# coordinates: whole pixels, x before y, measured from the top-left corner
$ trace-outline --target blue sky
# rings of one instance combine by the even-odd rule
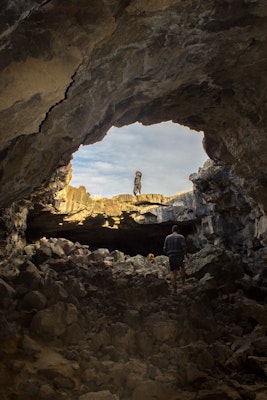
[[[73,174],[70,184],[75,187],[84,186],[92,197],[100,196],[110,198],[119,194],[133,194],[133,185],[136,170],[140,170],[142,174],[142,194],[156,193],[171,196],[184,191],[192,190],[192,184],[188,178],[191,173],[196,172],[208,158],[202,147],[203,134],[192,131],[185,127],[168,122],[156,125],[144,126],[138,123],[120,128],[112,127],[102,141],[89,146],[81,146],[73,156],[72,166]]]

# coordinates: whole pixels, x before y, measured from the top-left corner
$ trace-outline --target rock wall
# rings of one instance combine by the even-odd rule
[[[199,217],[200,222],[197,226],[197,231],[194,237],[195,243],[197,248],[201,248],[210,243],[215,244],[240,254],[244,261],[248,263],[251,268],[254,268],[260,264],[266,265],[267,257],[267,220],[266,215],[263,211],[246,193],[244,189],[242,180],[235,175],[230,168],[215,163],[209,160],[204,165],[198,172],[190,176],[194,189],[194,211],[195,217]]]
[[[47,184],[56,169],[68,164],[73,153],[82,144],[91,144],[102,139],[111,125],[120,126],[138,121],[147,124],[170,120],[204,131],[206,151],[211,158],[232,165],[236,174],[243,178],[246,189],[254,199],[265,207],[267,203],[266,184],[266,84],[267,32],[265,0],[225,0],[189,1],[171,0],[133,1],[65,0],[64,5],[58,0],[43,1],[25,0],[16,3],[5,0],[1,2],[0,91],[0,207],[7,207],[15,200],[21,199]]]
[[[50,209],[52,205],[56,205],[56,200],[55,195],[64,188],[69,181],[71,174],[71,164],[66,167],[62,167],[56,170],[51,177],[49,185],[42,188],[38,193],[34,193],[23,200],[14,202],[8,207],[0,209],[0,261],[4,260],[7,258],[12,258],[16,255],[21,253],[26,243],[25,233],[28,225],[28,214],[35,210],[42,211],[40,210]]]

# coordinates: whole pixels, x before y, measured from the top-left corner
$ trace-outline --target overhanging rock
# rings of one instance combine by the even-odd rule
[[[22,199],[45,186],[56,169],[69,163],[73,153],[82,144],[92,144],[102,139],[111,126],[120,126],[138,121],[146,125],[169,120],[186,125],[198,131],[204,131],[206,151],[211,158],[232,165],[236,173],[244,179],[245,186],[254,199],[266,207],[267,203],[266,182],[266,137],[267,111],[266,107],[267,15],[265,0],[252,1],[242,0],[231,2],[227,0],[187,1],[174,0],[142,1],[115,1],[83,0],[49,1],[35,0],[16,2],[4,0],[1,5],[0,18],[1,25],[0,40],[0,187],[0,207],[7,207],[15,200]]]

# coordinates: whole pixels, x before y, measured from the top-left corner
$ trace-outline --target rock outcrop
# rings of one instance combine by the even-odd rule
[[[169,232],[172,224],[178,221],[184,234],[189,235],[195,228],[195,223],[197,219],[192,211],[193,193],[185,193],[177,196],[167,197],[157,194],[143,194],[136,197],[128,194],[115,196],[111,199],[105,198],[92,199],[84,187],[78,188],[68,186],[56,195],[56,199],[49,205],[42,207],[36,205],[27,218],[27,240],[32,241],[44,236],[63,236],[73,241],[77,240],[84,244],[90,243],[91,247],[95,249],[103,246],[103,243],[107,243],[110,250],[118,249],[132,255],[139,253],[145,255],[149,252],[161,255],[164,238]]]
[[[190,176],[193,186],[193,191],[170,197],[154,194],[143,194],[136,197],[128,194],[115,196],[111,199],[92,199],[83,187],[77,189],[68,185],[62,190],[56,193],[54,203],[43,208],[38,205],[35,210],[29,212],[27,223],[28,228],[27,235],[28,240],[35,240],[44,235],[53,237],[62,235],[72,240],[79,240],[82,244],[90,243],[92,248],[102,247],[104,243],[108,243],[109,250],[119,249],[132,255],[139,253],[145,255],[150,252],[157,255],[162,253],[162,242],[174,223],[179,225],[182,233],[186,235],[188,248],[191,253],[201,249],[208,244],[215,244],[239,254],[250,267],[254,266],[257,274],[257,265],[265,265],[267,257],[267,218],[263,211],[246,193],[240,179],[228,168],[209,159],[198,172]]]
[[[194,216],[199,218],[200,223],[196,225],[197,229],[194,239],[196,248],[201,248],[208,243],[216,244],[240,254],[243,259],[252,267],[261,264],[266,265],[267,257],[267,220],[266,215],[260,207],[249,197],[244,189],[242,180],[232,173],[231,168],[215,163],[209,160],[204,165],[197,173],[190,176],[194,189]]]
[[[120,126],[138,121],[147,124],[170,120],[183,124],[199,131],[204,131],[206,151],[211,158],[233,166],[235,173],[244,179],[244,184],[251,197],[266,208],[267,203],[266,184],[266,84],[267,32],[265,0],[240,0],[232,2],[227,0],[187,1],[174,0],[130,1],[66,0],[63,5],[61,1],[24,0],[18,3],[5,0],[1,3],[0,18],[1,31],[0,62],[1,79],[0,102],[0,183],[1,187],[0,206],[5,207],[47,185],[56,168],[67,165],[80,144],[91,144],[102,139],[111,126]]]
[[[178,281],[178,293],[171,296],[168,258],[162,255],[155,258],[155,263],[147,262],[144,256],[129,257],[118,251],[110,252],[104,248],[91,251],[89,247],[60,238],[49,238],[25,247],[24,256],[17,260],[15,269],[8,263],[0,268],[1,348],[0,393],[2,400],[32,400],[37,398],[43,400],[90,400],[94,399],[117,400],[157,400],[264,399],[267,395],[267,346],[266,269],[253,278],[245,273],[241,259],[237,254],[209,245],[186,262],[188,275],[184,285]],[[232,267],[222,270],[222,263],[225,259]]]
[[[27,227],[27,220],[29,211],[35,208],[35,207],[42,211],[49,204],[55,204],[55,196],[57,192],[63,190],[69,180],[71,173],[71,167],[70,165],[57,169],[51,178],[49,185],[43,188],[40,194],[36,193],[26,199],[12,203],[9,207],[0,209],[0,261],[13,256],[21,252],[26,243],[25,234]]]

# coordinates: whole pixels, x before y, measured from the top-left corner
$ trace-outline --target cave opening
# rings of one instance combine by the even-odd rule
[[[192,190],[192,184],[189,178],[190,174],[197,171],[208,158],[202,146],[203,132],[197,132],[179,124],[168,121],[147,126],[137,123],[117,128],[113,126],[102,141],[91,146],[83,146],[73,155],[72,168],[72,179],[70,183],[73,187],[85,186],[92,197],[112,197],[124,193],[132,194],[135,171],[139,169],[142,173],[142,193],[158,193],[162,195],[169,196]]]
[[[182,192],[192,192],[192,184],[188,176],[197,170],[208,157],[202,147],[203,134],[193,131],[186,127],[168,122],[147,126],[138,123],[120,128],[113,128],[102,141],[91,146],[85,146],[75,154],[72,166],[72,181],[69,183],[75,187],[85,186],[93,200],[116,197],[126,189],[127,196],[132,197],[133,177],[135,169],[140,168],[144,176],[142,184],[142,193],[148,193],[148,196],[154,196],[155,192],[170,198]],[[135,222],[126,214],[121,220],[119,226],[113,229],[112,214],[106,227],[105,218],[100,213],[94,217],[89,215],[82,224],[64,221],[65,215],[45,213],[40,214],[38,209],[29,213],[27,225],[27,240],[32,241],[36,240],[43,236],[50,237],[64,237],[74,242],[89,245],[91,250],[99,248],[107,248],[111,251],[119,250],[132,256],[138,254],[145,255],[151,252],[159,256],[163,251],[163,242],[166,235],[170,233],[173,224],[177,224],[177,220],[171,218],[158,223],[152,213],[149,222],[142,224]],[[181,233],[188,237],[196,231],[195,222],[181,221],[179,223]],[[188,243],[191,253],[195,250],[188,239]],[[103,213],[110,207],[108,202],[104,207]]]
[[[176,224],[180,227],[180,232],[186,237],[189,252],[193,254],[196,250],[189,237],[196,232],[196,222],[185,222],[183,223],[172,220],[158,224],[148,224],[140,225],[132,221],[129,223],[126,222],[122,223],[119,229],[113,229],[103,226],[104,217],[100,215],[82,225],[74,223],[64,223],[64,216],[59,215],[55,216],[48,212],[39,214],[31,212],[28,218],[26,236],[28,242],[34,242],[44,236],[47,238],[58,238],[63,237],[74,242],[78,242],[83,245],[89,245],[91,252],[100,248],[106,248],[110,251],[118,250],[128,255],[133,256],[139,254],[145,256],[150,252],[157,256],[163,254],[163,246],[164,240],[167,234],[171,233],[172,225]]]

